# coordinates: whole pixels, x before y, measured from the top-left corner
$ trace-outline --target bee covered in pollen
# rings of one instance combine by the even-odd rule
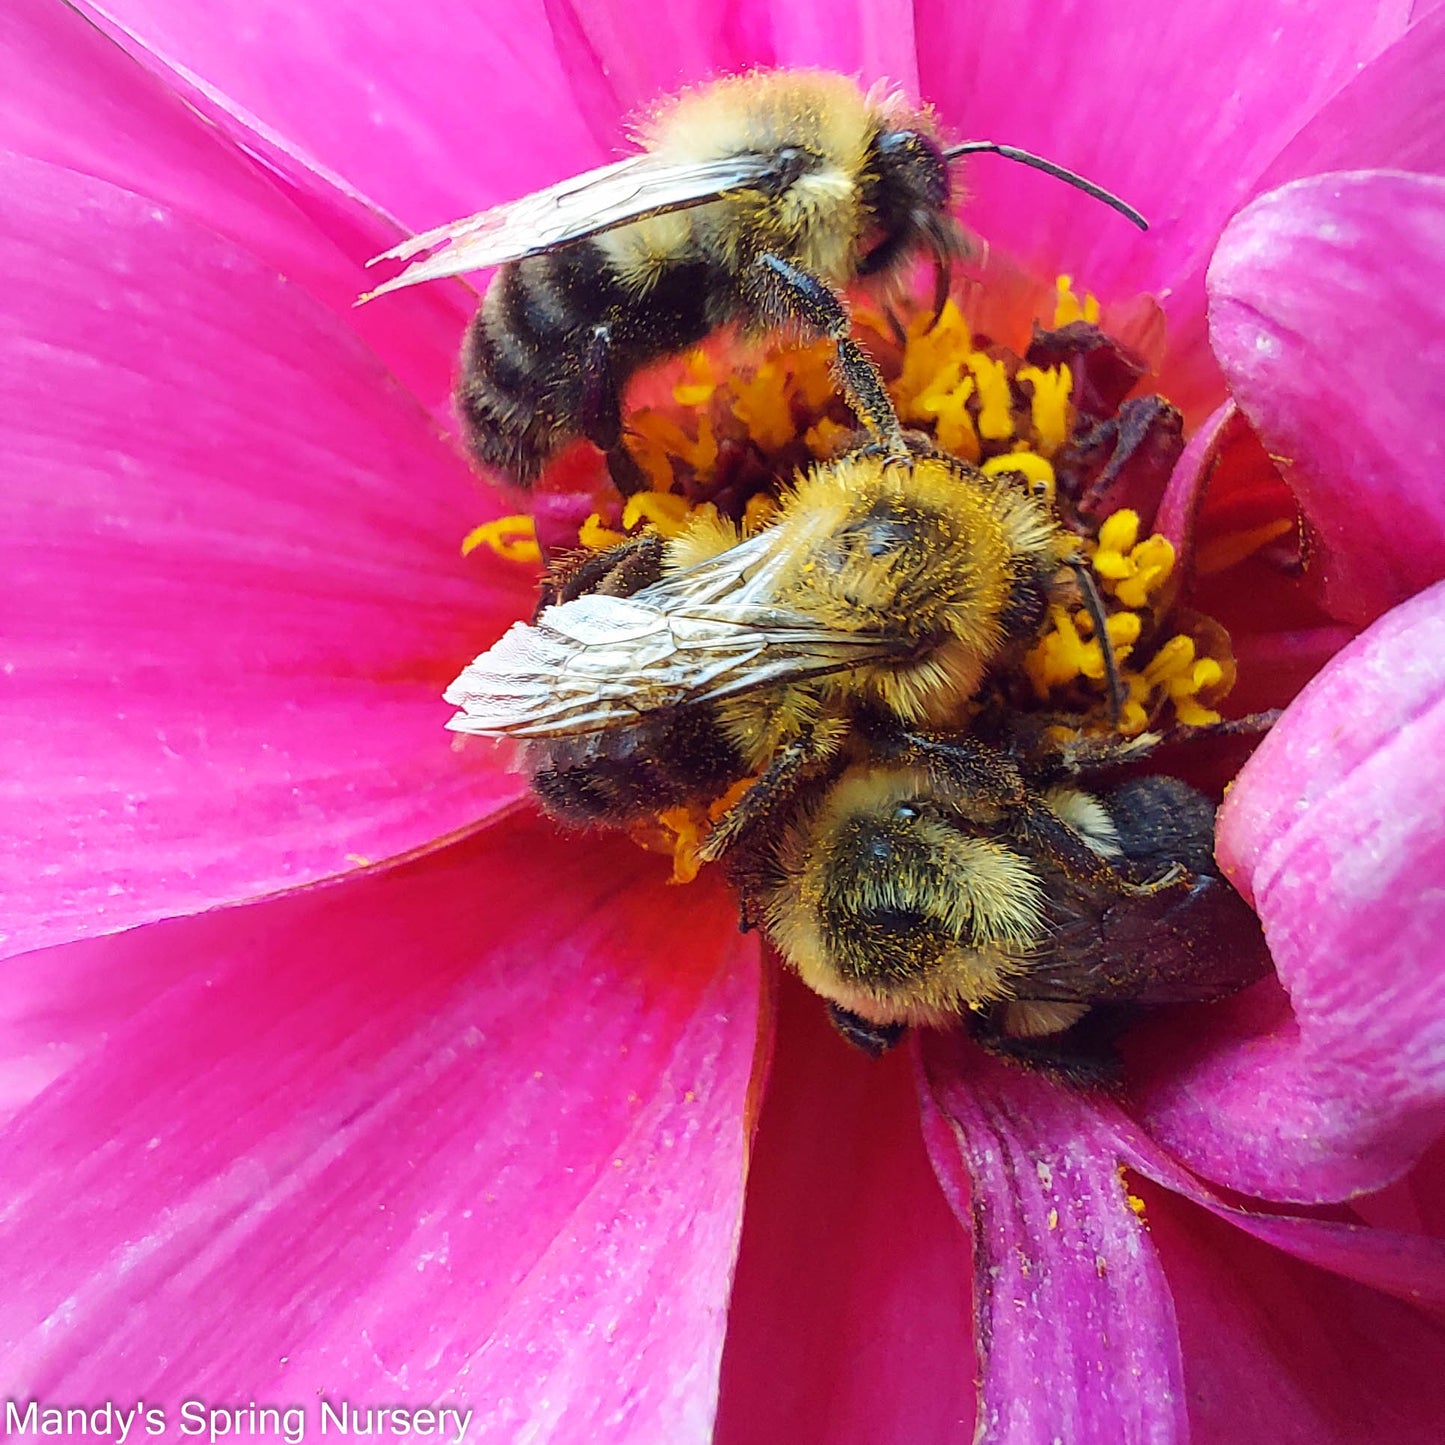
[[[693,346],[722,326],[754,333],[795,326],[835,341],[844,388],[863,401],[861,416],[877,433],[885,406],[869,360],[853,339],[841,292],[856,281],[889,284],[923,251],[937,262],[937,306],[947,294],[951,262],[966,249],[953,209],[950,163],[964,154],[989,151],[1045,171],[1103,200],[1142,226],[1142,218],[1110,194],[1057,165],[1015,148],[978,140],[945,147],[928,114],[884,89],[863,92],[853,80],[825,71],[755,71],[699,87],[659,106],[640,131],[641,152],[526,197],[418,235],[376,259],[411,263],[369,296],[430,280],[498,266],[465,341],[457,400],[474,457],[525,487],[566,443],[583,436],[602,450],[619,490],[633,494],[646,482],[624,441],[624,388],[638,369]]]
[[[1011,474],[992,476],[934,450],[894,458],[871,443],[813,467],[795,481],[770,524],[746,539],[721,517],[702,515],[662,549],[645,534],[598,561],[598,577],[649,575],[637,557],[651,548],[661,577],[622,597],[597,587],[543,609],[533,624],[517,624],[464,671],[445,695],[460,710],[448,725],[458,732],[529,740],[529,763],[544,803],[565,819],[625,823],[666,791],[666,801],[681,801],[696,778],[715,785],[757,779],[710,835],[701,856],[714,859],[770,809],[845,752],[860,712],[876,712],[908,727],[956,726],[991,668],[1021,660],[1053,602],[1072,587],[1078,541],[1058,526],[1038,492]],[[652,763],[651,788],[638,775],[646,760]],[[682,766],[656,766],[669,754]]]
[[[730,863],[748,917],[762,926],[788,966],[827,1002],[833,1022],[849,1040],[875,1054],[893,1046],[909,1025],[966,1025],[1001,1050],[1044,1059],[1056,1057],[1054,1037],[1074,1027],[1097,1005],[1118,1013],[1139,1006],[1216,1000],[1241,990],[1268,972],[1269,958],[1254,911],[1220,874],[1213,858],[1214,804],[1174,776],[1143,776],[1085,791],[1074,777],[1048,784],[1026,778],[1014,759],[971,738],[910,737],[841,772],[834,781],[795,799],[786,817],[744,839]],[[1157,737],[1101,750],[1094,764],[1104,771],[1144,755]]]

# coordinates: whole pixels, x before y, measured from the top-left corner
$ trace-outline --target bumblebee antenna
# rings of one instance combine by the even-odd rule
[[[1107,205],[1142,230],[1148,230],[1148,224],[1142,214],[1120,198],[1080,175],[1030,152],[1012,146],[986,141],[967,141],[943,150],[944,160],[952,160],[965,154],[978,153],[992,153],[1038,170],[1058,179]]]

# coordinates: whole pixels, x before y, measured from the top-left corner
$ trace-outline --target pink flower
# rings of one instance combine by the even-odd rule
[[[1445,10],[1378,3],[998,7],[938,2],[681,7],[370,4],[357,14],[290,4],[11,0],[4,16],[0,469],[7,493],[3,661],[7,982],[0,999],[0,1396],[52,1406],[182,1407],[291,1406],[461,1406],[473,1440],[703,1440],[824,1442],[971,1440],[977,1407],[992,1442],[1436,1440],[1445,1404],[1442,1124],[1445,1120],[1445,588],[1445,347]],[[937,103],[948,126],[1037,148],[1123,193],[1155,222],[1143,239],[1069,191],[999,163],[974,166],[969,216],[995,247],[1046,277],[1065,269],[1104,297],[1157,292],[1170,318],[1169,391],[1205,417],[1168,503],[1182,533],[1210,466],[1245,453],[1293,487],[1317,540],[1306,583],[1240,592],[1229,615],[1248,671],[1285,696],[1352,636],[1239,778],[1221,822],[1221,854],[1263,918],[1280,977],[1223,1007],[1169,1013],[1131,1036],[1128,1109],[995,1064],[944,1034],[878,1063],[847,1052],[796,988],[776,989],[718,885],[675,889],[627,843],[561,838],[483,758],[448,751],[438,693],[463,661],[529,606],[525,576],[456,555],[461,534],[504,504],[472,483],[451,433],[445,393],[472,294],[448,283],[354,310],[363,259],[425,226],[605,161],[626,113],[684,81],[755,62],[884,74]]]

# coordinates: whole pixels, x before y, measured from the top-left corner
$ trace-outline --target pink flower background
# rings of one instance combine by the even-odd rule
[[[986,5],[945,0],[634,7],[613,0],[332,7],[231,0],[10,0],[1,16],[0,473],[6,489],[0,683],[5,959],[0,1028],[0,1396],[67,1402],[470,1403],[473,1440],[968,1442],[980,1409],[990,1442],[1436,1441],[1445,1409],[1445,609],[1445,129],[1445,11],[1370,0]],[[970,169],[969,223],[1043,278],[1064,270],[1107,300],[1155,292],[1170,319],[1169,389],[1204,420],[1166,507],[1182,536],[1209,466],[1252,430],[1306,512],[1315,541],[1304,616],[1278,610],[1263,579],[1230,612],[1242,663],[1287,696],[1332,654],[1229,794],[1220,854],[1263,918],[1280,979],[1216,1008],[1173,1011],[1130,1037],[1130,1106],[1079,1096],[938,1034],[877,1063],[848,1051],[800,989],[777,981],[716,883],[664,887],[665,866],[619,841],[559,837],[483,749],[450,750],[440,688],[531,601],[524,571],[458,551],[463,533],[511,504],[477,485],[459,454],[446,393],[474,292],[454,281],[353,309],[365,259],[405,234],[608,160],[631,112],[681,83],[753,64],[817,64],[898,82],[935,103],[951,130],[1028,145],[1110,185],[1151,217],[1146,238],[1059,185],[995,161]]]

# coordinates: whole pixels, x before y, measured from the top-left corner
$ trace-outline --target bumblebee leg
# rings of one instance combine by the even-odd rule
[[[1002,1005],[967,1014],[967,1032],[985,1051],[1001,1059],[1047,1073],[1075,1087],[1113,1092],[1121,1087],[1123,1079],[1122,1062],[1114,1047],[1114,1040],[1128,1019],[1128,1011],[1093,1008],[1084,1020],[1059,1033],[1034,1038],[1011,1036],[1004,1027]]]
[[[953,791],[960,792],[974,807],[986,813],[1002,814],[1011,832],[1026,844],[1023,851],[1045,859],[1070,878],[1124,894],[1152,892],[1176,879],[1162,881],[1135,876],[1138,870],[1097,853],[1038,796],[1029,789],[1017,765],[1007,756],[968,734],[928,735],[874,725],[874,743],[884,756],[925,767]]]
[[[1282,710],[1272,709],[1204,725],[1178,725],[1163,731],[1147,731],[1130,737],[1077,733],[1060,743],[1047,734],[1072,722],[1063,716],[1045,714],[1011,719],[999,741],[1036,787],[1065,778],[1085,777],[1094,773],[1106,773],[1150,756],[1162,746],[1188,744],[1216,738],[1257,735],[1268,731],[1279,718]]]
[[[1078,721],[1065,715],[1039,714],[1011,717],[999,741],[1036,788],[1098,772],[1108,772],[1150,756],[1163,741],[1163,734],[1148,731],[1129,737],[1071,731]],[[1071,730],[1066,740],[1057,741],[1059,731]]]
[[[649,531],[632,536],[602,552],[569,554],[552,563],[542,580],[533,621],[548,607],[591,594],[625,597],[659,581],[663,574],[664,541],[657,533]]]
[[[840,1035],[850,1043],[873,1057],[878,1057],[895,1047],[906,1031],[907,1025],[902,1023],[878,1024],[869,1021],[830,1000],[826,1005],[830,1021]]]
[[[1236,719],[1225,719],[1214,723],[1195,725],[1178,725],[1162,733],[1161,744],[1192,742],[1209,738],[1254,735],[1268,732],[1282,715],[1283,710],[1277,708],[1251,713]]]
[[[603,452],[614,484],[624,497],[649,489],[649,481],[622,441],[621,391],[613,364],[613,350],[610,324],[604,322],[593,326],[588,344],[579,417],[582,433]]]
[[[810,728],[796,739],[779,748],[757,780],[722,817],[696,853],[705,862],[717,861],[747,833],[764,822],[792,797],[810,766],[824,760],[835,750],[839,739],[835,733],[818,734]]]
[[[850,334],[851,322],[841,298],[823,281],[771,253],[763,253],[755,263],[762,278],[765,315],[772,312],[797,321],[836,344],[838,372],[849,402],[861,421],[893,457],[905,458],[910,455],[898,418],[877,367]]]

